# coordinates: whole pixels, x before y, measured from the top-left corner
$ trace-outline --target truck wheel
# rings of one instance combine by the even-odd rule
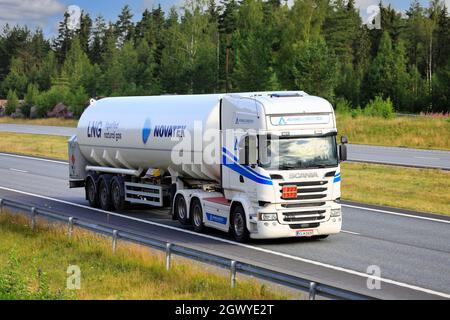
[[[117,176],[116,176],[112,178],[111,185],[111,199],[112,205],[115,211],[121,211],[125,209],[125,196],[124,183],[122,178]]]
[[[98,208],[99,206],[99,199],[97,191],[97,187],[95,182],[93,178],[89,175],[86,180],[85,191],[86,189],[86,197],[91,207]]]
[[[231,222],[230,220],[232,234],[236,241],[241,242],[247,242],[249,239],[249,232],[247,228],[245,214],[244,209],[239,204],[234,210],[231,216]]]
[[[203,212],[201,204],[199,200],[198,199],[194,199],[192,204],[191,207],[190,214],[191,222],[195,231],[198,232],[203,232],[204,228],[203,219]]]
[[[188,225],[189,223],[187,216],[187,208],[186,201],[183,195],[180,194],[176,196],[175,200],[174,211],[175,209],[175,214],[180,223],[184,225]]]
[[[111,202],[111,198],[110,185],[108,176],[103,176],[100,181],[99,188],[98,196],[99,198],[100,206],[103,210],[108,211],[111,207],[112,203]]]

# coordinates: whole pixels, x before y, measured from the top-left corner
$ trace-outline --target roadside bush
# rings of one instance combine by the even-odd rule
[[[394,117],[394,111],[393,104],[390,98],[389,97],[386,101],[381,97],[378,96],[374,98],[376,99],[370,101],[365,107],[363,111],[363,114],[368,116],[381,117],[386,118],[384,119],[389,119]]]
[[[82,86],[79,86],[77,90],[69,91],[64,102],[68,106],[70,111],[74,114],[75,117],[79,117],[81,115],[85,108],[88,102],[89,98],[84,89]]]
[[[48,111],[51,111],[55,105],[61,102],[65,102],[66,98],[68,94],[68,88],[65,86],[52,86],[49,90],[38,95],[36,100],[36,104],[38,108],[38,113],[39,117],[45,117]]]
[[[6,115],[10,115],[16,111],[16,107],[17,109],[19,106],[19,100],[16,94],[16,92],[10,89],[8,92],[7,97],[7,102],[5,110]]]
[[[352,107],[349,101],[348,101],[344,98],[338,98],[336,102],[336,112],[340,114],[343,114],[348,115],[352,113]]]
[[[356,109],[352,109],[351,114],[352,118],[356,118],[361,115],[363,114],[361,113],[363,113],[361,108],[359,105]]]
[[[38,87],[34,84],[29,84],[27,88],[27,91],[24,98],[24,102],[21,108],[22,112],[23,113],[25,117],[30,117],[30,111],[32,106],[36,104],[39,93]]]

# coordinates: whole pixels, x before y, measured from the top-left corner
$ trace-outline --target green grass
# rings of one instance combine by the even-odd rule
[[[0,132],[0,151],[13,153],[24,154],[35,156],[67,160],[68,156],[68,146],[67,144],[68,138],[66,137],[43,135],[25,134],[4,132]]]
[[[0,217],[0,299],[198,299],[202,300],[223,299],[249,299],[253,300],[286,299],[290,297],[279,290],[275,291],[255,280],[246,280],[238,279],[236,288],[231,290],[228,276],[218,274],[200,264],[186,260],[175,260],[170,271],[166,272],[163,255],[137,245],[120,242],[116,254],[112,253],[110,239],[85,231],[76,229],[70,240],[66,234],[66,229],[58,226],[39,223],[36,231],[32,231],[23,217],[3,213]],[[81,290],[66,290],[67,276],[67,268],[71,265],[78,265],[81,271]]]
[[[413,210],[450,215],[450,172],[446,171],[427,169],[416,169],[382,165],[366,164],[344,163],[342,166],[342,199],[378,205],[382,205]]]
[[[337,125],[339,133],[343,135],[347,135],[350,143],[359,144],[366,144],[386,146],[409,147],[416,148],[431,149],[450,150],[450,118],[440,117],[421,116],[415,117],[401,117],[390,119],[364,116],[360,116],[353,118],[349,115],[341,114],[337,114]]]
[[[50,126],[76,127],[78,123],[78,119],[70,119],[52,118],[30,119],[16,119],[9,117],[0,117],[0,123],[17,124],[43,125]]]

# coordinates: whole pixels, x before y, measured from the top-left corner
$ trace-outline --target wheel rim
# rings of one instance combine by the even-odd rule
[[[92,204],[95,200],[95,190],[93,185],[92,180],[89,180],[88,185],[88,194],[90,202],[92,202]]]
[[[119,186],[115,183],[113,187],[113,193],[112,191],[113,198],[113,202],[116,209],[118,209],[120,205],[120,191]]]
[[[239,236],[243,235],[244,231],[244,221],[241,214],[240,213],[236,213],[234,217],[233,226],[234,226],[234,230],[236,235]]]
[[[177,203],[177,207],[178,215],[180,219],[184,219],[186,216],[186,203],[183,197],[181,195],[178,199]]]
[[[194,206],[193,216],[194,220],[194,224],[197,226],[201,226],[202,224],[202,215],[201,208],[197,205]]]
[[[106,206],[107,202],[107,191],[105,185],[104,187],[104,183],[102,183],[101,190],[100,189],[101,193],[100,191],[101,201],[103,206]]]

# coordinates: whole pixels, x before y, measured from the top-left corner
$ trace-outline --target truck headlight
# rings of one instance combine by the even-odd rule
[[[337,208],[339,209],[331,209],[331,217],[340,217],[341,215],[341,208]]]
[[[277,213],[260,213],[259,216],[260,216],[260,220],[263,221],[276,221],[277,219]]]

